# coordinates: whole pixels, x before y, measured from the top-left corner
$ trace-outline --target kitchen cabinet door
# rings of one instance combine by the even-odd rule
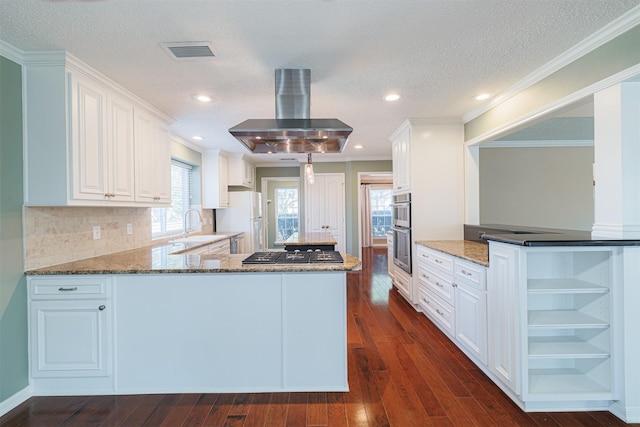
[[[411,190],[411,166],[410,155],[411,129],[408,125],[392,136],[392,157],[393,179],[393,187],[394,193],[406,192]]]
[[[240,186],[248,188],[255,189],[255,166],[241,155],[236,154],[228,158],[228,186]]]
[[[456,282],[455,289],[455,333],[457,342],[472,354],[481,362],[486,366],[487,360],[487,321],[486,294],[471,287]]]
[[[137,202],[147,203],[157,205],[167,205],[171,203],[170,190],[171,186],[170,179],[171,164],[169,131],[167,127],[156,120],[144,111],[135,110],[135,198]]]
[[[108,138],[109,142],[108,149],[107,165],[110,200],[117,201],[134,201],[134,109],[132,104],[121,98],[114,96],[108,96]]]
[[[109,192],[108,179],[108,164],[107,157],[109,153],[107,133],[107,91],[102,86],[86,78],[73,74],[69,74],[69,81],[71,89],[71,118],[70,122],[71,132],[71,142],[73,198],[81,200],[103,200],[108,199]]]
[[[35,301],[31,303],[31,374],[33,378],[48,377],[93,377],[108,376],[110,372],[110,361],[111,341],[109,328],[111,308],[106,301],[95,300],[81,301]]]
[[[511,245],[494,244],[490,242],[490,255],[487,285],[488,327],[489,347],[489,370],[510,389],[520,396],[520,381],[519,377],[520,337],[519,329],[520,323],[518,312],[519,259],[518,251]]]
[[[225,153],[220,150],[217,149],[213,150],[205,150],[202,154],[203,192],[203,207],[208,209],[229,208],[228,186],[228,159]]]
[[[344,174],[315,174],[315,183],[311,184],[305,183],[306,203],[306,232],[330,232],[336,242],[336,250],[341,251],[345,251],[345,232],[344,228],[345,216],[345,207]]]

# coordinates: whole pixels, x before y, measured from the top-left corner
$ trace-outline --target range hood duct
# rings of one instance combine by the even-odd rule
[[[353,129],[343,122],[337,119],[310,119],[310,69],[276,69],[275,74],[275,97],[276,119],[249,119],[229,129],[230,133],[246,146],[252,153],[336,153],[342,151]]]

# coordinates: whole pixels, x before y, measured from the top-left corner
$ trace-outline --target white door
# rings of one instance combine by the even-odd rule
[[[306,205],[306,232],[330,232],[337,243],[336,250],[345,252],[345,205],[344,174],[315,174],[315,183],[311,184],[305,183]]]

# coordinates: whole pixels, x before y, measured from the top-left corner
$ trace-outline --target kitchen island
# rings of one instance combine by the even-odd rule
[[[304,233],[296,232],[283,242],[285,250],[291,251],[296,250],[304,251],[309,250],[333,250],[337,244],[336,240],[330,232],[308,232]]]
[[[346,272],[360,265],[358,259],[343,253],[344,263],[315,265],[241,265],[246,255],[191,254],[176,245],[169,243],[69,263],[26,272],[29,294],[30,377],[34,395],[95,394],[266,392],[289,391],[347,391],[346,326]]]

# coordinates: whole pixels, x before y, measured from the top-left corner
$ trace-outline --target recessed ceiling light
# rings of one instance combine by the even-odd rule
[[[491,94],[487,93],[483,93],[483,94],[476,95],[474,99],[478,101],[480,101],[488,99],[491,97]]]
[[[363,147],[363,145],[355,145],[354,148],[357,149],[362,149]]]
[[[384,97],[386,98],[383,98],[387,101],[395,101],[399,99],[400,97],[400,95],[396,94],[390,94]]]
[[[200,141],[204,139],[202,136],[196,135],[197,136],[193,136],[192,139],[195,140]]]
[[[211,97],[210,97],[206,95],[194,95],[194,99],[195,99],[198,101],[205,103],[207,103],[211,101]]]

